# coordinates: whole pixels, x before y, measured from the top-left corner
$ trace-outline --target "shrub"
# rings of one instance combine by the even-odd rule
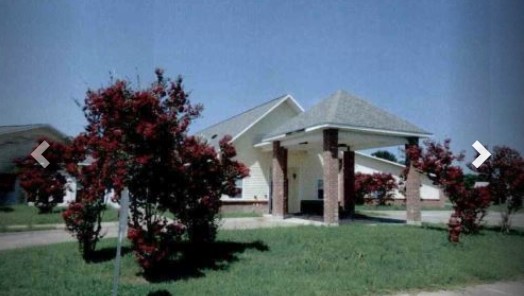
[[[392,175],[387,173],[375,173],[371,174],[357,173],[355,176],[355,187],[356,203],[361,204],[368,202],[375,203],[379,205],[385,205],[387,202],[392,200],[393,192],[394,189],[398,189],[397,183]]]
[[[27,201],[34,203],[41,213],[50,213],[55,206],[63,201],[65,190],[66,179],[62,172],[63,156],[66,147],[62,144],[58,143],[45,138],[38,139],[38,145],[45,140],[49,143],[50,147],[42,155],[50,162],[46,168],[42,167],[31,155],[15,161],[18,171],[18,175],[20,179],[20,185],[26,193]]]
[[[90,261],[91,259],[97,243],[101,237],[100,235],[101,227],[101,213],[104,208],[104,205],[101,200],[94,200],[88,203],[85,199],[80,202],[76,202],[70,203],[67,209],[62,214],[66,225],[66,229],[73,234],[73,236],[79,241],[79,247],[82,257],[85,261]]]
[[[169,223],[166,218],[162,220],[157,220],[151,225],[150,230],[152,231],[147,231],[140,227],[131,226],[128,230],[128,237],[131,241],[133,250],[139,264],[143,268],[146,273],[155,273],[162,265],[162,264],[167,257],[173,253],[174,242],[179,241],[186,228],[182,224],[173,222]]]
[[[146,273],[151,272],[174,252],[171,246],[173,242],[182,238],[184,232],[190,241],[211,241],[215,239],[221,194],[233,195],[236,191],[235,180],[247,176],[248,172],[244,165],[234,160],[235,150],[231,144],[231,136],[221,139],[218,151],[200,138],[188,135],[188,129],[192,121],[199,116],[203,106],[192,105],[183,87],[181,78],[171,81],[164,78],[162,70],[156,70],[157,81],[144,90],[133,90],[128,82],[118,80],[108,87],[93,91],[88,91],[85,102],[84,113],[89,124],[76,141],[85,153],[89,152],[95,160],[88,168],[82,170],[81,177],[88,172],[84,186],[88,187],[86,202],[98,200],[109,187],[115,189],[115,199],[118,200],[124,187],[130,190],[130,208],[129,235],[138,262]],[[165,219],[168,212],[172,220]]]
[[[107,188],[104,184],[102,176],[100,173],[100,164],[97,160],[85,167],[80,167],[78,164],[84,160],[86,156],[86,151],[93,151],[87,149],[87,137],[81,134],[75,138],[65,151],[64,157],[65,161],[64,166],[68,173],[76,178],[79,188],[75,202],[69,204],[67,209],[63,213],[64,221],[66,225],[66,229],[78,240],[80,253],[85,261],[91,261],[97,242],[103,237],[100,235],[102,216],[102,211],[105,209],[104,198]]]
[[[501,214],[502,218],[501,225],[501,230],[506,233],[510,232],[511,228],[511,221],[512,215],[522,208],[524,193],[524,161],[519,152],[514,149],[504,146],[495,146],[493,150],[493,155],[489,158],[479,168],[469,167],[473,170],[477,171],[480,178],[489,182],[488,189],[496,204],[503,204],[504,208]]]
[[[424,149],[418,146],[411,146],[406,149],[407,156],[415,168],[424,172],[433,183],[440,186],[448,197],[453,206],[455,217],[458,217],[462,232],[467,233],[475,233],[479,231],[482,220],[490,203],[489,191],[478,188],[468,188],[465,183],[463,171],[455,162],[463,161],[464,157],[463,153],[456,155],[451,151],[450,146],[451,140],[446,139],[443,144],[429,140],[424,142],[425,146]],[[405,176],[406,175],[409,168],[406,168]],[[450,237],[454,236],[450,232]]]

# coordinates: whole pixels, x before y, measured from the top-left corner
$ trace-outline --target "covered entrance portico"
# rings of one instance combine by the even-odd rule
[[[289,174],[289,159],[291,155],[298,153],[318,154],[322,168],[323,198],[323,214],[324,222],[328,224],[338,224],[340,213],[353,214],[355,204],[354,189],[355,171],[355,151],[367,149],[403,145],[418,145],[418,138],[398,135],[387,135],[370,132],[359,132],[338,127],[321,129],[313,132],[292,135],[271,142],[272,159],[272,216],[284,218],[289,212],[290,198],[290,182],[296,181],[289,178],[297,178],[296,173]],[[416,170],[410,170],[406,183],[406,195],[407,217],[408,223],[420,223],[420,177]]]
[[[290,202],[289,189],[290,176],[288,171],[291,157],[302,155],[293,161],[293,168],[300,166],[301,176],[311,176],[310,170],[321,170],[321,176],[323,204],[323,219],[326,224],[338,226],[340,213],[353,214],[355,203],[355,151],[382,147],[418,145],[419,138],[427,137],[429,133],[423,131],[402,120],[382,111],[374,106],[361,106],[368,114],[368,118],[359,115],[360,123],[374,118],[378,123],[359,124],[348,109],[357,107],[363,103],[358,99],[343,93],[338,93],[293,119],[284,126],[254,146],[272,152],[272,172],[271,177],[272,191],[272,205],[271,212],[274,217],[284,218],[288,215]],[[407,219],[408,223],[418,224],[421,220],[420,207],[420,190],[421,182],[419,173],[411,168],[406,181],[406,193]],[[315,182],[315,178],[303,177],[300,181],[305,189],[309,183]],[[318,162],[318,166],[308,164],[308,162]],[[292,173],[292,178],[296,178],[296,173]]]

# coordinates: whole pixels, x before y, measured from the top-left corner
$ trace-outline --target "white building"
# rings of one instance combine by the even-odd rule
[[[250,175],[237,183],[241,190],[241,195],[234,197],[223,196],[223,209],[232,211],[241,210],[265,212],[274,212],[276,200],[273,190],[282,190],[274,185],[275,163],[280,167],[278,149],[285,149],[283,185],[284,197],[283,214],[300,212],[303,201],[323,200],[324,196],[325,166],[325,130],[334,130],[337,134],[338,155],[334,158],[342,163],[344,151],[354,151],[408,144],[411,141],[430,136],[427,132],[354,96],[339,91],[310,109],[306,112],[291,95],[284,95],[225,120],[196,133],[216,147],[223,136],[231,135],[233,144],[237,151],[237,159],[247,165],[250,170]],[[366,173],[381,172],[391,173],[397,180],[405,166],[357,152],[353,156],[355,163],[351,173],[360,172]],[[443,199],[438,188],[422,176],[420,192],[422,204],[443,205]],[[338,172],[338,183],[335,194],[340,204],[344,203],[342,165],[335,165]],[[394,195],[395,199],[401,201],[405,200],[404,194],[397,191]]]

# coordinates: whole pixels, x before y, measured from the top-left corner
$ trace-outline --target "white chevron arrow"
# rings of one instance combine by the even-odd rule
[[[50,164],[48,160],[42,155],[45,151],[50,145],[48,142],[44,141],[31,153],[31,156],[44,168],[45,168]]]
[[[472,145],[472,146],[480,155],[471,163],[477,168],[483,164],[491,155],[491,154],[479,141],[475,141]]]

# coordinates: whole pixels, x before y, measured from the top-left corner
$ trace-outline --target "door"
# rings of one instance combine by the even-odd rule
[[[300,176],[298,168],[294,167],[290,167],[288,170],[288,174],[287,178],[288,182],[288,205],[289,213],[296,213],[300,212]]]

